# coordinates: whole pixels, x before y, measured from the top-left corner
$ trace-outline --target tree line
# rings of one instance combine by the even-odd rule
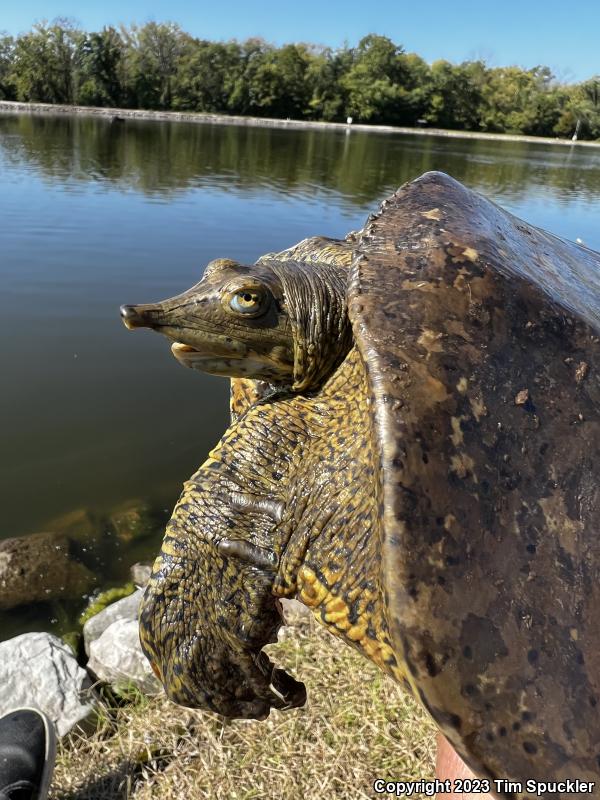
[[[548,67],[539,66],[526,70],[516,66],[492,67],[480,60],[454,64],[442,59],[429,64],[383,35],[369,34],[356,45],[335,49],[307,44],[288,44],[277,47],[257,38],[244,41],[213,42],[190,36],[175,23],[150,22],[142,26],[105,27],[99,32],[86,32],[67,19],[36,23],[31,30],[18,36],[0,35],[0,99],[109,107],[159,109],[344,122],[349,115],[358,122],[407,126],[426,125],[439,128],[563,137],[600,139],[600,76],[572,84],[558,82]]]

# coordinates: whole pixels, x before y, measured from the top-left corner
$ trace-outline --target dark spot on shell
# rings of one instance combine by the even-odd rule
[[[490,732],[487,732],[486,735],[486,740],[489,742],[493,742],[495,739],[494,735]]]
[[[499,730],[499,734],[501,737],[505,737],[507,734],[507,730],[505,726],[501,726]]]
[[[526,741],[524,742],[523,743],[523,749],[529,754],[536,754],[538,749],[536,745],[535,744],[531,742]]]
[[[529,663],[533,665],[537,663],[539,658],[539,654],[537,650],[533,649],[532,649],[528,651],[527,656]]]
[[[431,653],[427,652],[425,655],[424,660],[425,666],[428,673],[431,677],[435,677],[440,671]]]
[[[460,637],[462,641],[473,642],[473,658],[481,672],[493,662],[508,655],[508,650],[500,631],[490,619],[470,613],[463,620]]]
[[[571,725],[567,722],[563,722],[562,726],[564,731],[567,738],[567,739],[571,740],[574,738],[573,735],[573,731]]]
[[[471,647],[467,645],[463,649],[463,656],[467,659],[472,659],[472,651]]]
[[[527,711],[523,711],[521,715],[522,720],[526,722],[529,722],[533,720],[534,716],[531,712]]]
[[[596,707],[597,705],[597,698],[593,696],[590,696],[589,701],[589,702],[592,707]]]
[[[469,696],[474,696],[477,692],[477,687],[473,684],[466,684],[464,687],[464,693]]]
[[[520,730],[521,726],[520,722],[514,722],[512,726],[513,731],[517,732],[518,731]]]
[[[440,575],[437,578],[437,582],[440,586],[444,586],[446,583],[446,581],[444,577]]]
[[[449,556],[451,555],[445,557],[445,564],[448,566],[455,566],[459,564],[460,562],[460,558],[455,556]]]
[[[460,716],[454,713],[448,712],[444,712],[438,709],[432,709],[431,712],[436,722],[442,727],[446,724],[449,727],[451,727],[459,731],[462,725],[462,720]]]
[[[526,546],[527,553],[528,552],[531,554],[535,554],[536,552],[536,545],[531,543]]]

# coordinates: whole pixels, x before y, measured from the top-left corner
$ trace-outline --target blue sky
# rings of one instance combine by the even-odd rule
[[[527,67],[543,64],[550,66],[561,80],[581,80],[600,73],[600,0],[478,0],[292,0],[128,0],[0,0],[0,28],[14,34],[29,28],[34,21],[62,16],[74,17],[87,30],[97,29],[106,24],[171,20],[177,22],[188,32],[199,37],[218,40],[259,36],[276,43],[305,41],[336,46],[348,41],[352,45],[369,32],[384,34],[430,61],[441,58],[457,61],[482,57],[494,66],[516,64]]]

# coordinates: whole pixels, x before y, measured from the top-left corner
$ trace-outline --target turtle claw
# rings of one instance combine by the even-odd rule
[[[306,688],[304,683],[297,681],[289,674],[285,670],[278,668],[274,668],[271,678],[271,683],[269,687],[275,696],[281,699],[282,705],[272,704],[281,711],[285,711],[290,709],[304,706],[307,698]]]
[[[264,652],[260,651],[254,662],[262,674],[269,682],[268,687],[269,692],[268,701],[272,708],[283,711],[302,706],[306,703],[307,696],[305,684],[298,681],[284,669],[275,667]]]

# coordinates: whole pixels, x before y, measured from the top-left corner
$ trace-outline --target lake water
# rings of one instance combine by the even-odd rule
[[[340,131],[293,130],[132,121],[116,126],[106,119],[6,115],[0,115],[0,376],[0,539],[48,529],[53,518],[84,507],[102,516],[121,504],[143,500],[166,513],[177,497],[181,483],[197,468],[228,422],[228,382],[181,368],[170,354],[168,341],[150,332],[127,332],[119,320],[119,304],[157,301],[182,291],[200,279],[205,263],[216,257],[228,257],[250,263],[265,252],[283,249],[310,235],[341,236],[362,226],[368,213],[400,184],[432,169],[443,170],[530,222],[569,239],[581,238],[589,247],[600,250],[600,149]],[[96,567],[104,584],[123,578],[130,561],[153,554],[160,538],[159,533],[105,552]],[[36,607],[0,617],[0,634],[35,627],[68,626],[55,607]]]

